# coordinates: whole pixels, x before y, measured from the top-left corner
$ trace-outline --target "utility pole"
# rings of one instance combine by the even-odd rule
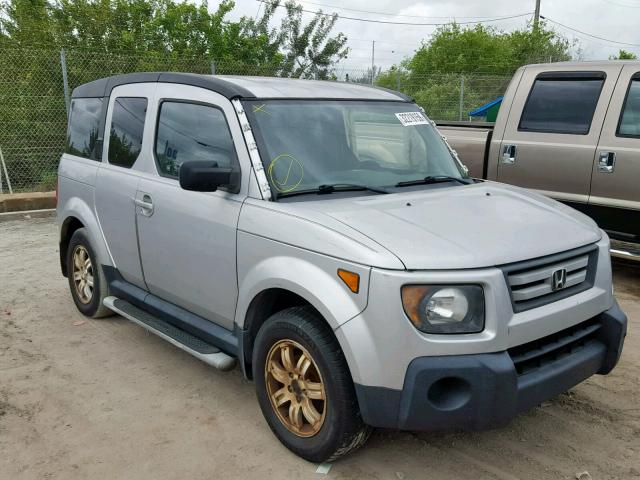
[[[68,80],[66,59],[66,55],[64,49],[61,49],[60,54],[61,70],[62,68],[63,85],[66,111],[67,115],[67,119],[69,118],[70,100],[70,96]]]
[[[374,83],[375,69],[375,41],[372,41],[372,57],[371,62],[372,60],[371,71],[371,85],[375,84]]]
[[[536,0],[536,1],[533,26],[534,31],[538,30],[539,21],[540,17],[540,8],[541,0]]]

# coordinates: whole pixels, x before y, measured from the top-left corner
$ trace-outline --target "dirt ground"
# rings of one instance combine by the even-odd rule
[[[1,480],[28,479],[286,479],[322,478],[315,466],[294,456],[275,439],[261,416],[252,384],[244,380],[239,370],[221,373],[120,317],[87,321],[76,311],[58,264],[56,227],[52,218],[0,222],[0,476]],[[506,429],[477,433],[453,433],[441,434],[376,431],[365,448],[333,465],[326,479],[575,479],[577,473],[587,471],[593,479],[640,479],[640,268],[618,264],[614,265],[615,293],[631,322],[621,362],[610,376],[595,376],[571,391],[517,418]]]

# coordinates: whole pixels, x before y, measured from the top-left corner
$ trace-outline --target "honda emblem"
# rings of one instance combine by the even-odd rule
[[[566,269],[560,269],[553,272],[551,279],[552,290],[557,291],[565,288],[567,277],[567,273]]]

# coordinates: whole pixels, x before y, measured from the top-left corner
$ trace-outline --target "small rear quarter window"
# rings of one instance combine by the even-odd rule
[[[103,102],[103,98],[77,98],[72,100],[70,107],[70,116],[67,135],[65,152],[69,154],[95,160],[101,160],[101,155],[100,147],[103,143],[99,142],[100,134],[100,125],[102,114]]]

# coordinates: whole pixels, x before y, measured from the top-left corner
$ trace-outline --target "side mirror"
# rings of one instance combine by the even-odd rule
[[[189,161],[184,163],[180,166],[179,173],[179,180],[181,188],[192,191],[207,192],[214,192],[221,186],[228,186],[232,183],[233,171],[231,168],[226,168],[218,167],[218,163],[214,161]]]

